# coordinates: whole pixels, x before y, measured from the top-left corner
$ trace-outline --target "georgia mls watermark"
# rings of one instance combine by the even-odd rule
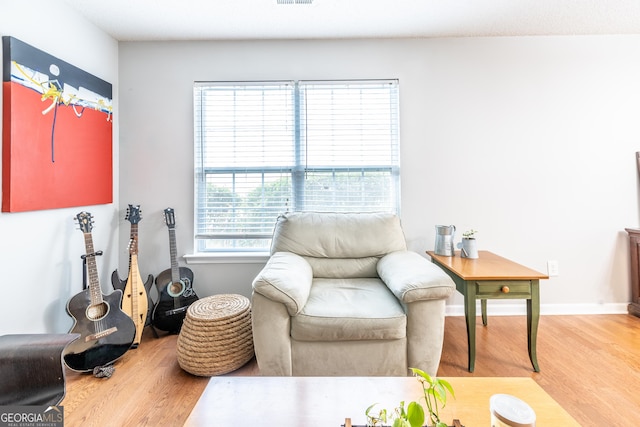
[[[0,406],[0,427],[64,427],[64,411],[62,406]]]

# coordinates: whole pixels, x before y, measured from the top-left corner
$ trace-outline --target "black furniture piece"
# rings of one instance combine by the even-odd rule
[[[626,230],[629,235],[630,268],[632,292],[632,299],[628,306],[628,313],[640,317],[640,229],[626,228]]]
[[[80,334],[17,334],[0,336],[0,406],[7,405],[57,405],[62,401],[65,395],[65,375],[62,354],[65,347],[78,338]]]

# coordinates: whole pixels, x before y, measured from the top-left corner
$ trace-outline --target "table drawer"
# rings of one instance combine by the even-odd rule
[[[509,298],[531,298],[531,281],[521,281],[486,281],[476,282],[476,297]],[[508,292],[505,292],[505,287],[508,287]]]

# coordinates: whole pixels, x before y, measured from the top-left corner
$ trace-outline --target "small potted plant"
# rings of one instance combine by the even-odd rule
[[[447,427],[446,423],[442,422],[439,416],[439,409],[445,407],[447,400],[447,391],[452,397],[456,398],[452,387],[449,382],[443,379],[432,377],[422,370],[415,368],[411,368],[412,371],[416,376],[422,385],[424,396],[426,403],[426,409],[433,427]],[[442,407],[438,407],[440,403]]]
[[[430,426],[435,427],[447,427],[447,424],[441,421],[439,415],[439,409],[444,408],[447,401],[447,392],[455,398],[454,392],[450,383],[445,380],[434,377],[419,369],[415,368],[410,368],[422,386],[426,407],[426,412],[429,418]],[[393,421],[392,427],[422,427],[425,420],[425,411],[421,404],[415,401],[410,402],[405,410],[405,402],[403,401],[390,413],[385,409],[380,410],[377,415],[371,412],[377,404],[370,405],[365,412],[368,427],[383,426],[389,421]]]
[[[374,414],[370,411],[378,404],[374,404],[367,408],[365,413],[367,418],[367,427],[385,426],[388,421],[393,421],[392,427],[422,427],[425,420],[425,415],[423,407],[418,403],[414,401],[410,402],[407,408],[405,410],[405,402],[401,401],[399,406],[395,408],[393,412],[389,413],[386,409],[381,409],[378,414]]]
[[[475,236],[478,231],[471,229],[463,233],[463,237],[462,241],[458,246],[461,250],[461,256],[464,258],[468,258],[473,259],[478,258],[478,254]]]
[[[463,233],[463,238],[471,239],[475,239],[475,234],[479,232],[476,230],[471,229]]]

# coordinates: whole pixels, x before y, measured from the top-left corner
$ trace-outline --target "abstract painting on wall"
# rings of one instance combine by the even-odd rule
[[[2,212],[16,212],[111,203],[113,199],[112,142],[112,85],[76,67],[10,36],[3,36],[3,83]]]

